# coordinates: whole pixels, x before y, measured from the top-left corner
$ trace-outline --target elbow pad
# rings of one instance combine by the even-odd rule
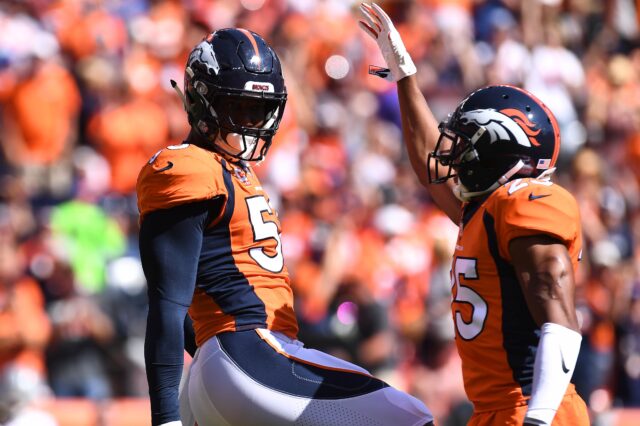
[[[528,404],[528,408],[525,418],[525,422],[540,425],[550,425],[563,399],[577,362],[582,336],[577,332],[555,323],[544,323],[542,328],[534,366],[534,374],[531,397]]]

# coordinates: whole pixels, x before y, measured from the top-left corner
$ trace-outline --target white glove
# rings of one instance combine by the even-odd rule
[[[415,74],[417,70],[399,34],[388,15],[375,3],[370,4],[361,3],[360,8],[365,21],[359,21],[359,26],[376,41],[379,47],[387,65],[388,69],[372,66],[370,66],[369,73],[380,77],[390,81],[396,82],[405,77]]]

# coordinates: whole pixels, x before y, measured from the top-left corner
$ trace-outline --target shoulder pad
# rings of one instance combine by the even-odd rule
[[[226,194],[226,188],[223,181],[222,166],[217,155],[209,151],[190,144],[183,144],[170,146],[157,152],[142,169],[139,174],[136,187],[138,200],[138,206],[141,216],[151,211],[170,208],[185,203],[203,200]]]
[[[487,212],[493,216],[501,254],[506,256],[509,242],[515,238],[542,234],[546,234],[561,241],[568,246],[581,236],[581,221],[576,200],[567,190],[549,181],[541,181],[534,179],[516,179],[497,189],[487,200]]]

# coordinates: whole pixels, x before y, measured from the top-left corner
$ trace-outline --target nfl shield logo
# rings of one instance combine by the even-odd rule
[[[247,186],[251,184],[246,172],[243,170],[238,168],[234,168],[234,173],[237,179],[243,184]]]

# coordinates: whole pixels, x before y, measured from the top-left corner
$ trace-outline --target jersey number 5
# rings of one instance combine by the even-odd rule
[[[453,310],[455,314],[455,324],[457,332],[463,340],[471,340],[478,336],[483,330],[488,312],[486,301],[476,292],[472,288],[465,286],[461,283],[461,278],[468,280],[478,280],[477,264],[477,260],[472,258],[467,258],[459,257],[455,259],[452,281],[452,286],[454,286],[454,295],[453,304],[458,303],[471,304],[471,319],[469,322],[465,321],[462,312],[454,305]]]
[[[265,221],[263,214],[265,212],[272,215],[272,210],[264,196],[257,196],[246,199],[250,222],[252,227],[254,237],[254,241],[258,242],[270,239],[276,240],[276,254],[272,256],[267,255],[263,248],[251,248],[248,253],[261,267],[268,271],[276,273],[282,271],[284,264],[284,260],[282,252],[282,247],[278,228],[275,222],[271,221]]]

